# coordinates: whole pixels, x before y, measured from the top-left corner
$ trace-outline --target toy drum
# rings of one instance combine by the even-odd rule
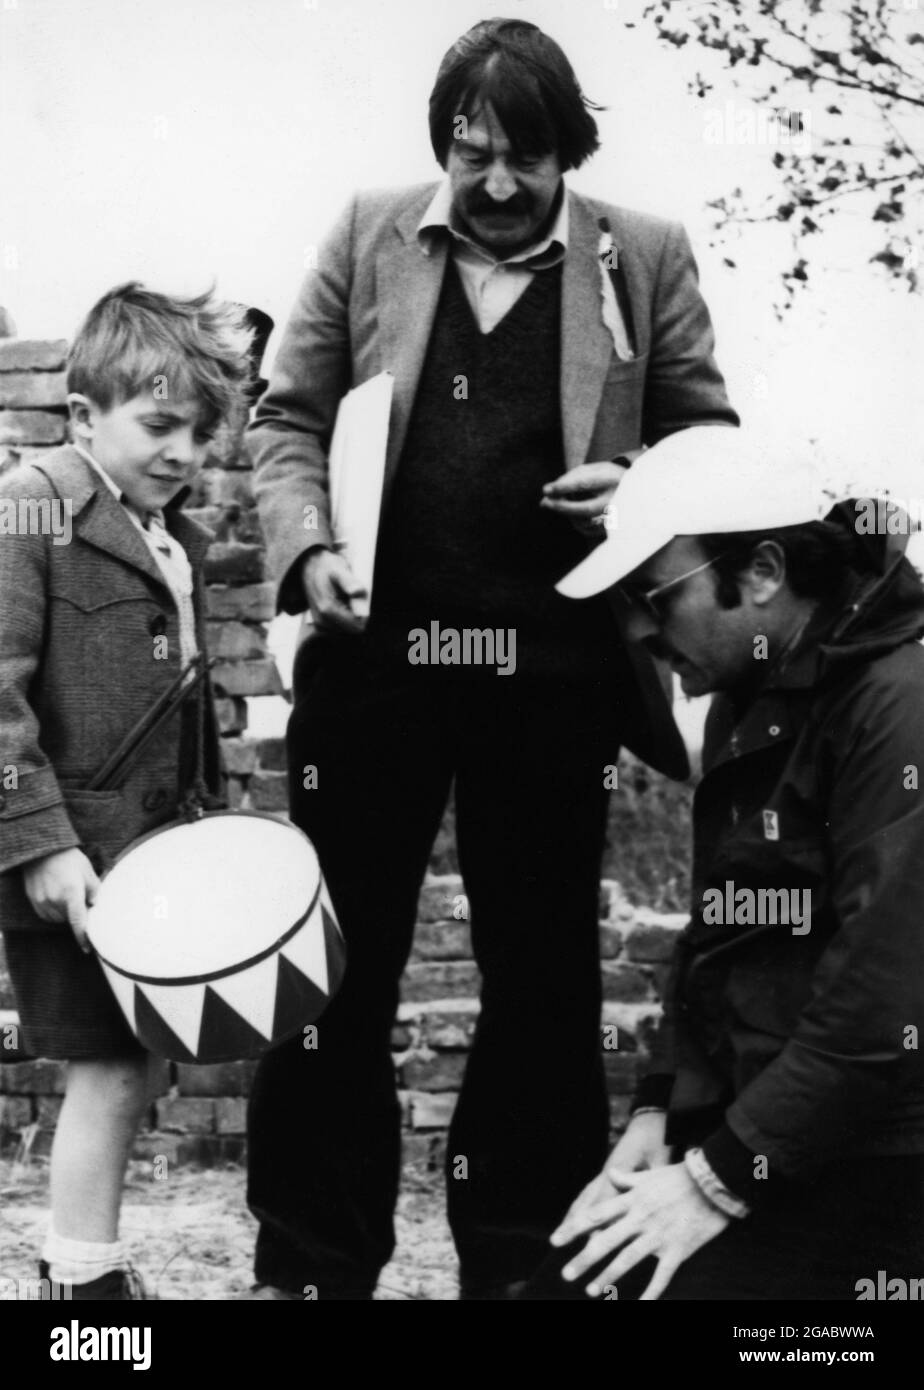
[[[137,840],[120,855],[102,881],[97,900],[89,913],[88,936],[132,1031],[150,1052],[179,1062],[202,1063],[251,1058],[318,1019],[342,980],[345,948],[321,876],[316,851],[299,829],[268,814],[219,810],[190,821],[172,822]]]

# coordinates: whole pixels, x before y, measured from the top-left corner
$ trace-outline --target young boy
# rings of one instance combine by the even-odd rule
[[[132,1035],[86,941],[86,919],[103,871],[129,842],[176,816],[178,805],[198,781],[217,791],[220,777],[217,738],[207,697],[197,717],[194,695],[159,731],[116,789],[88,790],[93,774],[203,646],[201,566],[211,536],[175,506],[202,462],[218,423],[245,400],[250,372],[247,334],[236,311],[205,296],[177,300],[130,283],[112,290],[94,307],[72,343],[67,376],[73,442],[0,480],[1,494],[16,501],[17,526],[0,538],[0,761],[6,772],[0,804],[0,921],[26,1048],[34,1056],[68,1060],[66,1092],[51,1154],[51,1218],[41,1274],[72,1288],[74,1300],[123,1300],[144,1296],[117,1237],[121,1190],[133,1139],[148,1099],[148,1055]]]

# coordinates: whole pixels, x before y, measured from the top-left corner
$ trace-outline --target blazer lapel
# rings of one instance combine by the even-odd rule
[[[587,450],[591,440],[606,377],[613,355],[613,343],[602,317],[600,266],[597,249],[601,233],[591,211],[581,199],[569,192],[569,243],[564,262],[562,286],[561,371],[561,402],[566,468],[571,469],[586,461]]]
[[[442,285],[447,256],[446,240],[442,238],[433,241],[427,249],[422,248],[417,236],[419,220],[427,205],[426,201],[405,211],[396,222],[398,237],[378,255],[376,262],[376,297],[379,308],[380,354],[381,369],[392,372],[395,380],[386,462],[385,485],[386,491],[394,475],[404,442]]]

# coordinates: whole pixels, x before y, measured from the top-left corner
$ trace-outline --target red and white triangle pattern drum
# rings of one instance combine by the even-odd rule
[[[203,1063],[254,1057],[317,1020],[339,986],[345,963],[344,944],[323,883],[316,852],[306,836],[290,823],[256,811],[209,812],[194,820],[170,823],[133,843],[116,861],[103,880],[89,917],[88,936],[132,1031],[152,1053],[180,1062]]]

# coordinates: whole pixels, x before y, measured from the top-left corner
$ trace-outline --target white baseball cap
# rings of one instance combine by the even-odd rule
[[[747,430],[721,426],[698,426],[675,432],[641,455],[621,480],[607,514],[607,538],[555,586],[558,592],[570,598],[585,598],[605,590],[635,570],[677,536],[769,530],[824,519],[835,502],[809,457],[789,444],[770,443]]]

